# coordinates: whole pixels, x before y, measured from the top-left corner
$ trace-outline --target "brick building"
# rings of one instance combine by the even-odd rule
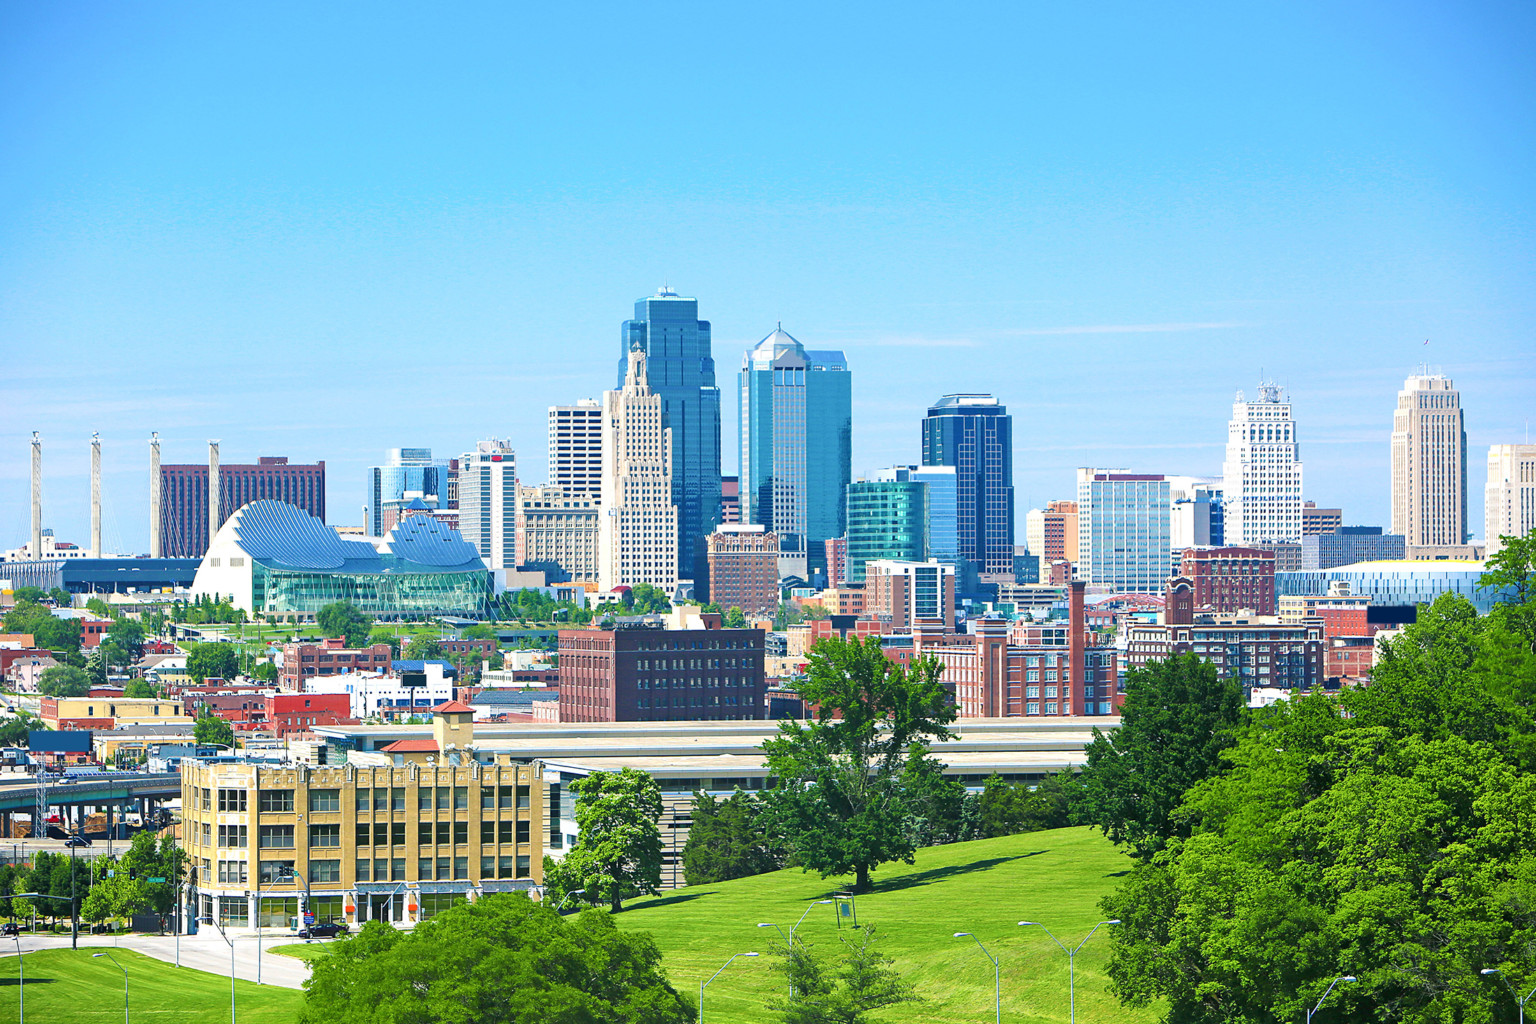
[[[953,631],[955,622],[955,566],[937,561],[916,562],[881,559],[868,561],[865,566],[863,616],[884,621],[892,631],[901,632],[913,630],[919,620],[939,620],[946,631]]]
[[[1274,552],[1258,548],[1238,547],[1188,548],[1183,552],[1180,574],[1193,584],[1196,610],[1224,614],[1247,610],[1260,615],[1275,615],[1275,581],[1276,561]]]
[[[390,672],[393,656],[390,646],[382,643],[359,649],[345,648],[345,638],[325,639],[321,644],[294,643],[285,644],[282,649],[282,666],[278,682],[282,689],[295,692],[304,690],[304,681],[312,678],[361,671]]]
[[[271,499],[293,505],[324,521],[325,515],[325,462],[308,465],[289,465],[287,457],[260,457],[256,465],[226,464],[219,465],[219,524],[240,508],[253,501]],[[161,465],[161,487],[160,550],[165,558],[203,557],[209,547],[208,482],[209,467],[205,464]]]
[[[738,720],[761,719],[765,716],[764,630],[757,629],[722,629],[719,615],[705,614],[688,619],[701,625],[691,628],[562,629],[558,634],[561,722]]]
[[[760,525],[720,524],[707,538],[709,599],[723,609],[737,607],[747,614],[769,613],[776,609],[779,601],[778,578],[779,543],[777,534]]]
[[[266,728],[279,738],[312,731],[314,726],[323,725],[354,724],[357,720],[350,717],[351,699],[347,694],[277,694],[265,697]]]

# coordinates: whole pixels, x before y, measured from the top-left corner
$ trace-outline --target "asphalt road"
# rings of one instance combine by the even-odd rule
[[[231,950],[215,929],[205,928],[199,935],[180,937],[179,965],[226,977],[230,976]],[[261,983],[298,989],[309,976],[309,965],[302,960],[265,951],[273,946],[302,942],[288,931],[274,935],[265,932],[262,937]],[[152,936],[136,935],[119,937],[81,934],[79,938],[79,947],[128,949],[171,963],[177,963],[176,936]],[[251,936],[234,936],[234,969],[236,978],[254,982],[257,978],[257,941]],[[35,950],[69,948],[69,936],[34,936],[23,934],[20,945],[23,956]],[[17,953],[15,939],[1,939],[0,956],[13,956]]]

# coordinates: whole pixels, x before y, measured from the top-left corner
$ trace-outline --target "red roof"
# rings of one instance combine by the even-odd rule
[[[378,749],[382,752],[390,753],[401,752],[437,752],[438,746],[436,739],[404,739],[393,742]]]
[[[470,714],[474,713],[473,709],[462,702],[454,701],[450,701],[434,707],[431,709],[434,714],[447,714],[451,713]]]

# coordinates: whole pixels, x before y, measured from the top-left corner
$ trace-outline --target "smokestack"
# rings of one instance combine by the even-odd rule
[[[221,523],[220,514],[219,459],[219,440],[209,440],[208,505],[208,543],[205,551],[211,547],[215,535]]]
[[[31,443],[31,557],[35,560],[40,559],[42,554],[41,485],[41,442],[39,433],[34,430]]]
[[[150,555],[153,559],[162,557],[161,533],[163,512],[162,503],[162,484],[160,462],[160,445],[157,432],[152,432],[150,443],[150,456],[151,460],[150,471]]]
[[[102,557],[101,527],[101,444],[98,432],[92,434],[91,443],[91,549],[92,557],[98,558]]]

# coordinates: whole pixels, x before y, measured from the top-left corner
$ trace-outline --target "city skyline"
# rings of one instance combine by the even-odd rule
[[[333,523],[361,524],[365,473],[397,445],[457,454],[484,437],[511,437],[526,479],[543,481],[546,407],[599,396],[611,383],[614,324],[634,300],[666,283],[705,305],[717,367],[726,371],[778,321],[810,348],[842,349],[855,367],[852,475],[918,461],[921,411],[945,393],[993,392],[1015,418],[1015,517],[1071,494],[1079,465],[1178,475],[1218,476],[1232,394],[1266,376],[1287,389],[1296,408],[1309,499],[1344,510],[1348,523],[1389,523],[1389,410],[1404,377],[1426,360],[1456,380],[1467,416],[1471,532],[1484,520],[1482,466],[1489,445],[1524,442],[1536,381],[1534,65],[1522,45],[1536,26],[1528,7],[1253,5],[1176,17],[1124,7],[1111,16],[994,6],[934,20],[815,9],[814,39],[795,12],[708,11],[693,19],[462,7],[426,24],[387,3],[363,18],[342,12],[13,8],[0,14],[0,196],[0,346],[9,358],[0,393],[0,544],[27,540],[27,439],[38,429],[45,441],[44,523],[63,539],[89,543],[88,437],[102,433],[105,548],[148,548],[147,437],[160,432],[166,464],[199,463],[212,437],[232,464],[272,455],[328,466],[326,508]],[[688,54],[693,73],[679,81],[665,60],[634,67],[635,50]],[[734,415],[720,424],[726,474],[738,448]],[[511,40],[565,40],[506,61]]]

